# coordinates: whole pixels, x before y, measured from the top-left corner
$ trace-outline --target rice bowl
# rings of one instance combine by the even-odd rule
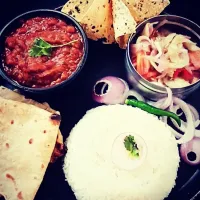
[[[175,184],[180,159],[177,144],[175,139],[166,125],[154,116],[139,109],[123,105],[113,105],[111,106],[101,106],[89,111],[85,115],[72,130],[66,144],[68,151],[65,158],[63,168],[65,176],[75,195],[78,200],[125,200],[161,200],[168,196]],[[147,149],[147,153],[140,166],[132,170],[128,170],[120,168],[112,161],[112,151],[113,143],[120,134],[125,133],[131,133],[133,132],[140,136],[145,142]]]

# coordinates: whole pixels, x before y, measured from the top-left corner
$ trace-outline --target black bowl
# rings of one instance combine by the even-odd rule
[[[4,79],[13,86],[18,89],[22,90],[26,92],[37,93],[51,92],[56,90],[58,88],[64,87],[77,77],[77,76],[81,71],[86,61],[88,54],[88,42],[87,37],[84,31],[77,21],[73,18],[61,12],[53,10],[43,9],[39,9],[41,10],[35,10],[27,12],[18,16],[12,20],[1,30],[0,35],[0,53],[1,57],[0,62],[0,74],[2,77]],[[7,36],[8,36],[14,31],[22,25],[23,21],[39,16],[40,17],[54,17],[60,19],[64,21],[68,24],[70,24],[76,27],[80,34],[83,40],[84,49],[84,53],[82,58],[75,72],[68,78],[64,81],[54,86],[52,86],[44,88],[33,88],[21,85],[9,77],[6,73],[3,68],[3,57],[5,49],[5,41]]]

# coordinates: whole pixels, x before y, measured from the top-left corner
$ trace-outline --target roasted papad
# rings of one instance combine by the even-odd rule
[[[136,29],[136,25],[137,25],[129,10],[126,6],[122,0],[113,0],[113,5],[112,3],[113,11],[113,22],[115,34],[115,39],[121,48],[126,48],[126,45],[128,41],[130,34],[134,33]]]
[[[92,0],[82,1],[70,0],[63,6],[62,12],[72,16],[81,24],[87,35],[89,39],[97,40],[102,39],[106,39],[106,43],[110,44],[114,42],[117,42],[121,48],[126,48],[127,42],[129,38],[130,34],[135,33],[136,25],[141,22],[148,18],[159,15],[169,4],[169,0]]]
[[[122,0],[125,4],[127,6],[136,22],[139,23],[151,17],[153,17],[159,15],[170,3],[170,1],[168,0]]]
[[[65,5],[61,11],[65,13],[72,16],[73,17],[81,24],[86,33],[88,38],[95,40],[103,39],[104,43],[112,44],[115,41],[114,36],[113,24],[112,13],[112,6],[111,1],[105,0],[97,0],[79,1],[69,0]]]

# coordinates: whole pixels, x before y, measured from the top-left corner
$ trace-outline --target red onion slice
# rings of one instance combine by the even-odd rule
[[[199,120],[199,113],[198,112],[192,105],[188,104],[189,107],[193,115],[193,117],[195,121]]]
[[[195,137],[199,137],[200,139],[200,130],[195,129],[195,134],[194,132]]]
[[[186,122],[187,121],[184,135],[179,139],[177,141],[178,144],[180,144],[188,142],[194,137],[195,128],[194,123],[193,117],[191,112],[188,106],[185,102],[180,99],[176,97],[173,97],[173,100],[174,104],[179,105],[183,112],[184,112],[186,118]]]
[[[130,96],[135,97],[138,101],[142,101],[145,102],[145,101],[144,97],[140,95],[137,91],[133,90],[129,90],[128,93],[127,97]]]
[[[170,126],[169,127],[173,135],[178,139],[180,139],[183,135],[178,132],[175,130]]]
[[[172,127],[168,125],[167,118],[166,116],[162,116],[164,117],[160,117],[160,120],[164,122],[168,127],[174,136],[178,139],[182,137],[183,135],[178,132],[172,128]],[[177,124],[177,126],[178,126],[178,125]]]
[[[182,119],[181,122],[181,126],[179,127],[177,123],[172,119],[170,119],[174,126],[180,131],[184,133],[186,130],[186,121],[185,123]]]
[[[184,133],[186,129],[186,122],[182,120],[181,121],[181,126],[178,126],[178,125],[174,120],[170,118],[171,121],[176,128],[180,131]],[[178,105],[173,105],[173,102],[169,109],[172,113],[173,112],[178,115],[178,116],[183,114],[183,111],[181,114],[177,114],[177,112],[180,108],[180,106]]]
[[[137,91],[133,90],[129,90],[129,88],[127,82],[122,79],[115,77],[111,76],[107,76],[97,81],[93,89],[93,98],[96,102],[100,103],[109,104],[124,104],[125,101],[128,96],[132,96],[136,98],[137,100],[141,101],[145,101],[145,100]]]
[[[109,104],[119,104],[124,103],[127,97],[129,89],[128,84],[123,80],[119,78],[111,76],[108,76],[98,80],[93,89],[93,98],[96,102],[100,103]]]
[[[195,128],[197,128],[200,124],[200,120],[196,120],[198,121],[195,121]]]
[[[200,138],[195,137],[190,141],[181,145],[180,152],[181,156],[184,161],[190,165],[196,165],[200,164]]]
[[[161,99],[155,103],[154,104],[155,107],[162,109],[167,109],[172,103],[172,98],[173,94],[172,96],[172,90],[170,88],[166,87],[166,92],[167,90],[168,97],[166,98]]]
[[[183,115],[183,112],[182,112],[178,114],[178,110],[181,108],[177,105],[174,105],[172,109],[173,109],[174,113],[176,113],[179,117]]]

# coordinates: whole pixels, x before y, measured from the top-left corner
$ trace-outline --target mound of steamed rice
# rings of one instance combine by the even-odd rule
[[[67,180],[78,200],[162,200],[167,197],[174,186],[180,159],[177,144],[174,137],[166,125],[155,117],[139,109],[123,105],[111,105],[109,106],[101,106],[91,110],[85,115],[73,129],[66,143],[68,150],[64,163],[64,172]],[[115,139],[118,135],[125,132],[134,132],[141,136],[144,140],[147,146],[147,156],[141,166],[133,170],[126,170],[120,169],[112,162],[111,155],[112,146]]]

